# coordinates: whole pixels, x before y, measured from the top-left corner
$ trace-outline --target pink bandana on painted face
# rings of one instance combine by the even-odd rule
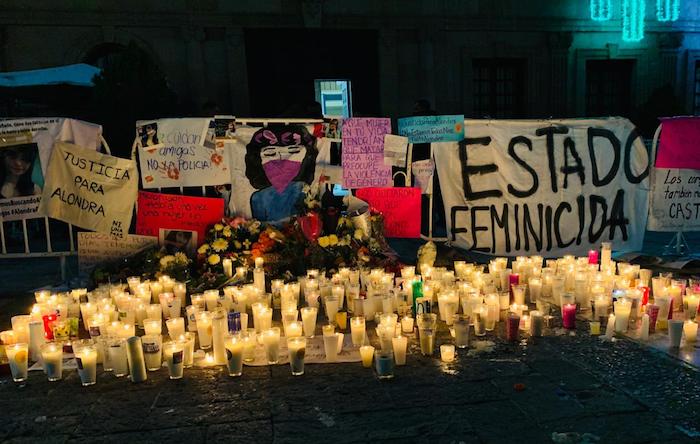
[[[278,194],[283,193],[286,188],[299,173],[302,162],[306,154],[306,148],[303,146],[273,146],[267,147],[261,150],[262,166],[267,178]]]

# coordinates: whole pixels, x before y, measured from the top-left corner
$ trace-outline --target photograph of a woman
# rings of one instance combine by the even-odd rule
[[[317,155],[316,140],[303,126],[285,126],[260,129],[255,133],[247,146],[245,158],[246,176],[253,188],[258,189],[251,196],[251,207],[253,217],[261,221],[280,222],[295,214],[296,206],[303,194],[303,185],[313,182]]]
[[[41,169],[39,163],[38,152],[38,148],[36,144],[31,143],[27,144],[15,145],[0,148],[0,182],[1,186],[0,191],[0,198],[6,199],[18,197],[37,195],[41,194],[42,190],[43,182],[40,182],[41,177]]]

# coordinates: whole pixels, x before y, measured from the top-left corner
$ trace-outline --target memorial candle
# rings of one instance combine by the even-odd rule
[[[506,327],[506,340],[509,341],[514,342],[518,340],[518,336],[520,320],[520,316],[516,313],[509,313],[507,318]]]
[[[453,362],[455,358],[455,346],[451,344],[444,344],[440,346],[441,356],[441,360],[444,362]]]
[[[543,336],[544,328],[544,319],[542,311],[535,310],[535,311],[530,312],[530,335],[534,337],[539,337]]]
[[[695,343],[696,341],[698,328],[698,324],[691,320],[689,320],[684,323],[683,327],[683,331],[685,338],[686,343]]]
[[[589,250],[588,255],[588,264],[593,264],[598,265],[599,255],[597,250]]]
[[[375,348],[370,345],[364,345],[359,348],[363,367],[367,368],[371,368]]]
[[[688,294],[684,299],[685,316],[687,320],[694,320],[697,315],[699,299],[696,294]]]
[[[659,312],[659,306],[654,304],[648,304],[646,308],[646,315],[648,315],[649,319],[648,333],[651,334],[655,333],[657,320]]]
[[[605,337],[608,339],[612,339],[614,334],[616,321],[616,317],[615,314],[611,313],[608,318],[606,329]]]
[[[642,320],[640,332],[640,339],[644,340],[648,340],[649,335],[650,323],[650,318],[648,314],[644,313],[642,317]]]
[[[542,286],[542,279],[538,277],[533,277],[529,279],[529,303],[536,303],[541,294]]]
[[[392,346],[396,365],[405,365],[406,361],[406,354],[408,338],[404,336],[398,336],[393,338],[392,339]]]
[[[262,269],[262,261],[261,266],[254,269],[254,285],[260,292],[264,294],[266,290],[265,277],[265,272],[263,267]],[[256,265],[258,260],[262,260],[262,258],[256,258]]]
[[[565,304],[563,307],[563,316],[562,314],[563,327],[567,329],[575,329],[576,321],[576,304]]]
[[[222,261],[222,265],[224,273],[227,278],[231,278],[233,275],[233,267],[232,260],[229,258],[224,258]]]
[[[631,302],[626,299],[620,299],[614,303],[614,309],[616,320],[615,331],[619,333],[623,333],[627,331],[628,327],[631,310]]]

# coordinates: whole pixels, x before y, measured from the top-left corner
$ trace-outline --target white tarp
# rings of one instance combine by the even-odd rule
[[[448,236],[454,246],[495,255],[541,254],[545,256],[568,254],[582,254],[604,242],[613,242],[613,249],[620,251],[634,251],[642,248],[648,208],[648,157],[644,144],[629,120],[617,117],[604,119],[530,120],[465,120],[465,138],[462,142],[434,143],[434,156],[445,208]]]

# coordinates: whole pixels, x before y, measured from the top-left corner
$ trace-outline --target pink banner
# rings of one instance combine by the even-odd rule
[[[420,238],[421,218],[421,188],[391,188],[364,188],[357,190],[357,197],[367,202],[371,208],[383,214],[384,218],[385,236],[400,238]]]
[[[700,169],[700,117],[678,117],[676,118],[662,118],[662,127],[655,165],[658,168],[667,168]]]

